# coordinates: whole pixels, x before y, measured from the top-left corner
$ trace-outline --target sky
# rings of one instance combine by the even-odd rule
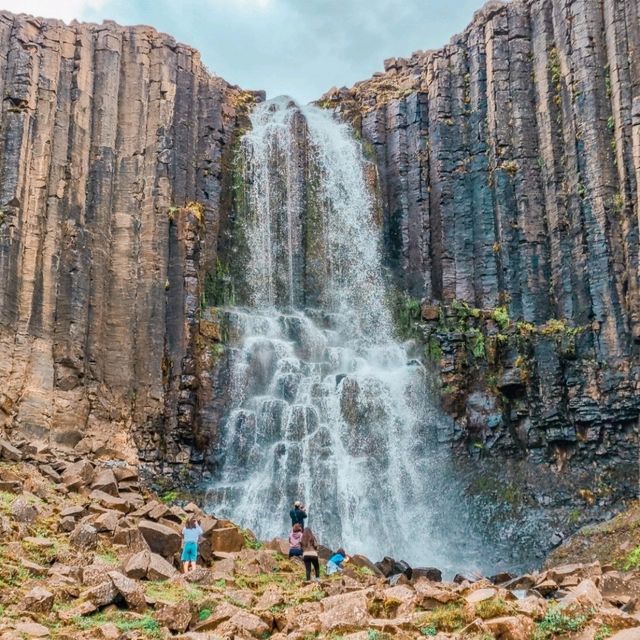
[[[467,26],[476,10],[484,4],[482,0],[0,0],[0,8],[16,12],[61,19],[100,22],[108,18],[124,25],[145,24],[152,26],[199,50],[208,69],[228,81],[245,89],[265,89],[269,97],[285,94],[305,103],[318,98],[333,86],[349,86],[383,69],[383,59],[391,57],[406,57],[416,50],[441,47]]]

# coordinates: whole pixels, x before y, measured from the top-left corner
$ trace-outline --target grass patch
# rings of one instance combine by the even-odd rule
[[[171,490],[162,494],[160,497],[161,502],[167,505],[174,503],[179,497],[179,492],[176,490]]]
[[[151,581],[146,584],[145,593],[149,598],[170,602],[178,602],[186,600],[191,601],[198,601],[204,598],[203,590],[198,587],[190,584],[185,586],[167,581]]]
[[[255,550],[259,550],[263,547],[263,543],[258,540],[252,532],[247,529],[241,529],[241,533],[243,537],[245,547]]]
[[[261,591],[268,586],[272,584],[276,584],[282,586],[289,586],[291,583],[289,576],[274,572],[270,573],[263,573],[255,575],[245,575],[237,576],[235,581],[236,586],[242,589],[256,590]]]
[[[601,625],[594,636],[594,640],[605,640],[614,634],[609,626],[605,625]]]
[[[0,491],[0,510],[4,512],[10,512],[13,503],[17,496],[12,493],[4,491]]]
[[[544,618],[537,623],[533,638],[533,640],[553,640],[556,636],[579,631],[586,625],[589,620],[588,616],[584,615],[571,616],[566,614],[558,607],[550,607]]]
[[[457,631],[467,625],[470,621],[460,604],[452,603],[437,608],[427,614],[422,621],[421,627],[428,628],[432,627],[438,631],[451,632]]]
[[[199,611],[198,616],[199,621],[204,621],[208,619],[212,614],[213,613],[212,609],[208,608],[206,608]]]
[[[625,570],[629,570],[636,569],[640,568],[640,546],[638,546],[630,552],[626,557],[623,562],[623,566]]]
[[[138,631],[150,638],[159,639],[163,638],[162,630],[160,625],[151,615],[146,615],[141,617],[131,618],[120,612],[111,614],[99,613],[89,616],[79,616],[73,619],[74,624],[79,628],[83,630],[91,630],[106,623],[112,623],[123,633],[134,631]]]
[[[514,606],[500,598],[492,598],[479,602],[475,607],[476,615],[484,620],[509,615],[515,612]]]
[[[510,320],[507,308],[503,306],[494,309],[491,313],[491,318],[494,320],[501,330],[506,330],[509,326]]]
[[[118,566],[120,563],[120,559],[113,550],[107,547],[103,543],[99,543],[98,548],[95,555],[95,558],[100,561],[107,565],[112,566]]]

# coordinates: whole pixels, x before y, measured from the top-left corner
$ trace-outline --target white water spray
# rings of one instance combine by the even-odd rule
[[[438,413],[427,401],[426,372],[418,361],[408,359],[404,346],[396,340],[386,296],[381,260],[381,231],[374,219],[374,203],[365,176],[365,160],[347,125],[336,122],[329,113],[314,107],[298,107],[285,97],[259,105],[251,116],[252,128],[242,140],[248,214],[244,231],[250,254],[248,269],[249,308],[228,310],[232,375],[232,407],[221,433],[219,474],[209,493],[210,508],[217,514],[233,518],[265,538],[287,535],[289,527],[288,510],[296,498],[309,505],[309,523],[323,543],[376,557],[388,552],[411,562],[442,561],[442,544],[436,545],[438,525],[433,519],[436,496],[431,442]],[[315,300],[315,309],[305,308],[309,299]]]

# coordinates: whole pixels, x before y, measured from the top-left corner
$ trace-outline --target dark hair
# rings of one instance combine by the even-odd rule
[[[345,550],[342,547],[338,549],[336,553],[341,555],[345,557],[347,556],[347,554]]]
[[[302,526],[298,523],[297,523],[293,525],[293,532],[298,532],[302,531]]]
[[[314,535],[310,528],[306,527],[304,530],[301,542],[303,548],[311,546],[316,547],[317,543]]]
[[[186,523],[186,528],[188,529],[192,529],[196,528],[196,525],[197,523],[195,518],[189,518]]]

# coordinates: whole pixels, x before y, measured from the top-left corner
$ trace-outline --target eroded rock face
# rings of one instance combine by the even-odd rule
[[[239,108],[255,98],[205,71],[197,52],[148,27],[123,28],[112,23],[71,25],[1,12],[0,21],[0,305],[0,424],[37,438],[50,435],[60,443],[74,446],[81,440],[84,451],[128,450],[151,462],[161,457],[174,462],[188,462],[194,437],[199,389],[193,381],[197,365],[196,340],[201,274],[215,259],[223,176],[222,170],[237,124]],[[183,209],[191,200],[198,205]]]
[[[350,89],[333,90],[320,101],[360,130],[366,151],[377,166],[387,260],[403,289],[423,300],[421,329],[443,378],[445,408],[455,419],[455,428],[441,436],[472,456],[509,458],[507,485],[536,486],[525,497],[501,490],[493,477],[490,489],[504,503],[533,501],[545,511],[565,469],[580,468],[556,493],[567,510],[585,506],[584,520],[603,514],[627,489],[600,473],[637,474],[638,367],[636,350],[640,334],[638,287],[638,180],[640,173],[640,86],[638,8],[633,2],[590,0],[517,0],[489,3],[466,30],[443,49],[385,62],[385,72]],[[247,107],[257,98],[206,73],[195,51],[147,27],[65,24],[1,12],[0,21],[0,311],[0,424],[29,436],[49,436],[82,452],[128,451],[153,467],[203,461],[220,416],[227,372],[214,366],[223,332],[216,314],[198,315],[207,273],[215,272],[218,244],[230,228],[230,151]],[[489,311],[458,329],[459,304]],[[511,324],[506,330],[492,313],[505,306]],[[83,468],[67,478],[70,491],[83,483]],[[109,476],[96,488],[108,494],[113,483]],[[0,455],[9,460],[15,453],[0,444]]]
[[[581,522],[602,516],[611,505],[637,494],[638,454],[640,299],[638,295],[638,244],[640,125],[640,36],[637,2],[591,0],[517,0],[509,3],[491,2],[478,12],[470,26],[441,50],[415,53],[411,58],[386,60],[384,72],[349,89],[332,89],[318,102],[355,126],[362,134],[363,147],[378,167],[387,253],[401,287],[423,302],[418,331],[442,379],[443,406],[456,422],[440,436],[478,461],[469,475],[490,473],[496,458],[517,461],[494,476],[524,488],[529,499],[547,511],[559,494]]]

